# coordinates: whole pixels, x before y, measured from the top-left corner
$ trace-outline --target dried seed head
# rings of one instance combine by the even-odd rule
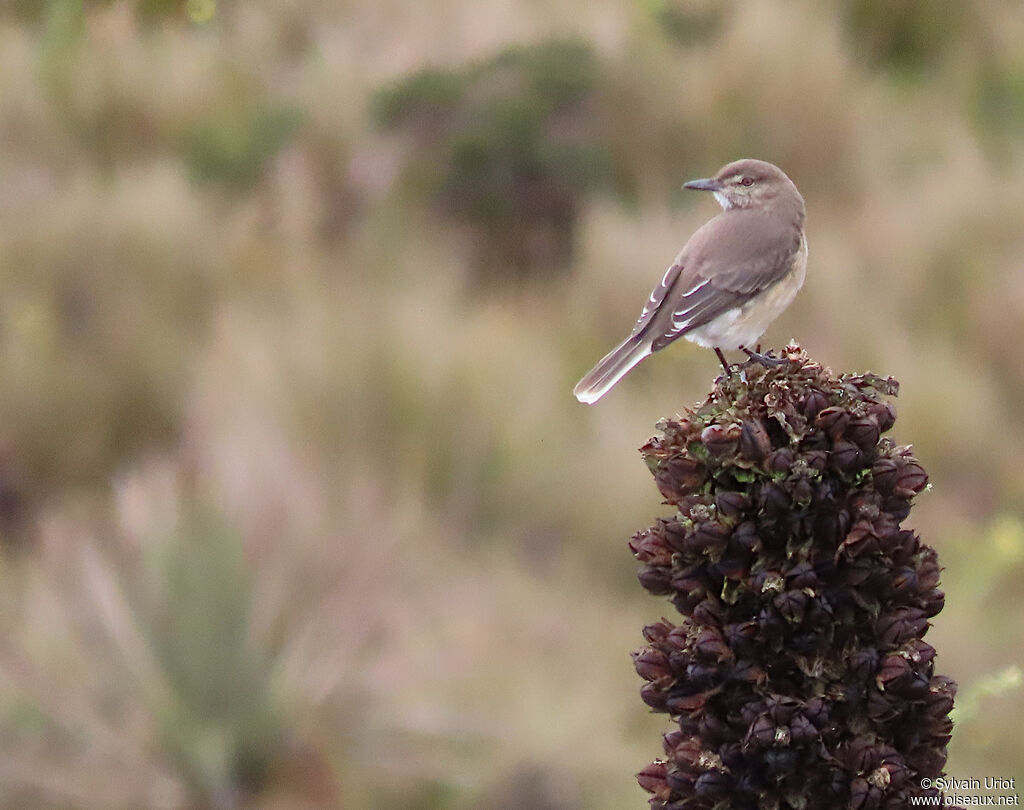
[[[733,424],[727,425],[711,424],[701,432],[700,440],[712,456],[724,456],[734,454],[739,446],[741,430],[740,426]]]
[[[833,406],[824,409],[817,414],[814,425],[833,439],[835,439],[842,435],[845,430],[850,418],[847,410],[841,406]]]
[[[878,421],[875,415],[869,415],[855,418],[850,421],[844,433],[845,437],[860,448],[863,452],[868,453],[873,451],[878,443],[881,433]]]
[[[637,776],[656,810],[711,810],[718,807],[903,808],[912,797],[932,795],[920,787],[922,778],[940,776],[944,767],[955,683],[933,673],[935,650],[921,639],[943,602],[936,553],[900,524],[929,479],[911,451],[882,436],[895,422],[895,381],[870,375],[836,376],[790,345],[783,366],[722,377],[705,403],[675,419],[660,423],[661,434],[641,449],[665,501],[679,508],[677,515],[633,536],[628,545],[641,564],[640,581],[651,593],[667,595],[682,617],[677,625],[664,620],[644,628],[647,647],[633,654],[644,703],[673,717],[678,727],[664,736],[665,761],[655,762]]]
[[[641,787],[648,792],[654,794],[655,798],[661,800],[667,799],[670,793],[666,780],[667,768],[664,762],[655,762],[642,769],[637,775],[637,779]]]
[[[742,458],[754,462],[759,462],[767,456],[773,447],[767,430],[761,420],[754,418],[743,422],[740,437],[740,454]]]

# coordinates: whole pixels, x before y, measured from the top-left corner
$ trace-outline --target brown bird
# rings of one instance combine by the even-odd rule
[[[725,165],[714,177],[684,183],[685,188],[711,191],[724,210],[692,234],[651,295],[629,337],[605,356],[573,389],[577,400],[592,405],[643,359],[681,337],[714,350],[728,373],[722,349],[741,349],[753,358],[770,361],[750,349],[765,330],[791,303],[804,282],[807,259],[807,244],[804,232],[805,208],[802,196],[787,175],[771,163],[753,159],[743,159]]]

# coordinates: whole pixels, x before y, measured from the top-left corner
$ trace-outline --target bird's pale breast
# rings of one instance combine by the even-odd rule
[[[685,333],[683,337],[706,348],[737,349],[741,347],[753,347],[767,328],[792,302],[805,281],[808,250],[806,239],[804,235],[799,248],[792,261],[789,271],[776,282],[742,305],[728,310],[705,324]]]

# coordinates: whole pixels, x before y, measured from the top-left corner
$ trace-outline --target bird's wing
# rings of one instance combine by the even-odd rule
[[[687,332],[746,302],[784,276],[789,269],[800,244],[800,229],[781,227],[778,221],[758,211],[735,210],[720,214],[695,232],[651,297],[633,333],[649,328],[655,332],[651,350],[658,350]]]
[[[637,335],[645,330],[657,314],[661,311],[667,296],[681,274],[682,266],[677,259],[668,269],[660,282],[651,293],[632,331],[631,335]]]

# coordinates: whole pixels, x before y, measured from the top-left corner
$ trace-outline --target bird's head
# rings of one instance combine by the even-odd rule
[[[803,207],[803,200],[795,186],[783,171],[771,163],[754,159],[742,159],[730,163],[721,168],[714,177],[690,181],[684,184],[684,188],[711,191],[723,209],[762,207],[775,200],[793,201]]]

